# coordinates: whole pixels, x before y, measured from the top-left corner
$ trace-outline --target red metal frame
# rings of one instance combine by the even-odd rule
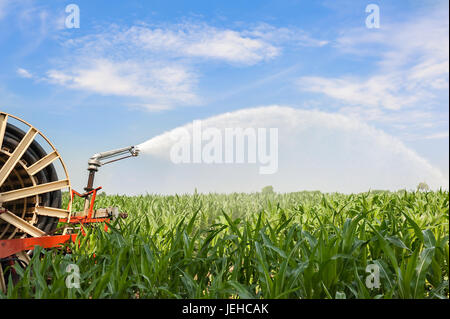
[[[83,224],[92,223],[105,222],[105,231],[107,231],[108,227],[106,223],[110,222],[110,218],[92,218],[94,210],[94,206],[97,194],[98,191],[102,189],[102,186],[82,194],[79,193],[74,190],[71,191],[71,202],[73,202],[74,194],[82,198],[85,198],[92,194],[89,208],[88,215],[84,216],[74,216],[69,219],[61,219],[58,221],[65,223],[80,224],[83,235],[85,235]],[[70,202],[69,205],[70,208]]]
[[[25,250],[33,250],[36,246],[40,246],[46,248],[60,247],[65,243],[70,241],[75,242],[78,234],[68,234],[66,235],[56,235],[37,237],[12,239],[0,240],[0,258],[4,258]],[[94,206],[97,193],[102,187],[97,188],[82,194],[79,193],[74,190],[71,190],[71,197],[68,209],[71,207],[75,195],[84,198],[91,196],[88,214],[85,216],[72,216],[69,218],[58,219],[60,223],[80,224],[82,234],[86,235],[83,225],[85,224],[105,222],[104,230],[107,231],[108,229],[107,223],[110,223],[110,218],[93,218]]]
[[[33,250],[36,246],[40,246],[44,248],[60,247],[63,244],[69,241],[75,242],[77,234],[70,234],[66,235],[45,236],[41,237],[21,238],[16,239],[0,240],[0,258],[4,258],[15,254],[21,251],[28,250]]]

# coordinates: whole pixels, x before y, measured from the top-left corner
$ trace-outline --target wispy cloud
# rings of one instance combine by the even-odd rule
[[[0,0],[0,19],[2,23],[2,40],[9,41],[10,38],[25,40],[21,45],[14,53],[16,57],[20,58],[31,55],[38,50],[45,41],[57,38],[60,31],[65,28],[64,23],[65,16],[63,5],[51,9],[47,3],[42,4],[37,1],[31,0],[14,1],[8,0]],[[5,42],[0,44],[6,47],[11,44]]]
[[[304,47],[321,47],[329,44],[329,40],[323,40],[317,39],[313,37],[307,32],[301,29],[293,27],[275,27],[269,24],[265,23],[260,23],[251,29],[241,32],[245,36],[249,36],[256,37],[262,39],[271,43],[280,44],[288,43],[293,46]]]
[[[130,102],[130,106],[142,105],[145,109],[156,110],[165,110],[176,106],[201,103],[196,91],[199,76],[198,67],[199,63],[223,63],[239,67],[250,66],[274,59],[281,54],[282,44],[294,38],[298,45],[313,46],[322,46],[324,42],[314,40],[304,32],[293,32],[285,28],[279,29],[266,25],[259,25],[253,29],[239,30],[213,27],[204,23],[186,23],[163,26],[135,25],[130,27],[110,26],[108,32],[101,32],[66,41],[62,44],[67,50],[67,58],[57,59],[59,64],[47,71],[46,79],[52,83],[75,89],[106,95],[112,95],[138,98],[140,100]]]
[[[176,65],[171,66],[167,65],[159,66],[151,62],[137,61],[111,61],[107,59],[99,59],[91,58],[83,63],[79,62],[71,68],[67,68],[63,70],[51,70],[47,72],[48,80],[53,83],[75,89],[79,89],[97,93],[104,95],[110,95],[136,97],[159,102],[165,101],[171,103],[183,101],[187,103],[196,99],[195,95],[191,92],[193,84],[195,80],[195,75],[191,74],[186,68]]]
[[[387,75],[378,75],[365,79],[347,77],[337,78],[315,77],[303,77],[299,79],[298,84],[301,90],[325,94],[335,99],[340,100],[346,103],[357,106],[364,105],[368,107],[380,107],[392,110],[397,110],[407,105],[410,105],[422,99],[427,95],[425,91],[417,92],[416,90],[420,81],[406,81],[405,74],[399,73],[394,73]],[[412,90],[416,94],[409,94]]]
[[[323,94],[341,103],[346,112],[361,113],[362,117],[372,114],[377,120],[383,117],[392,122],[389,118],[393,113],[400,111],[420,113],[424,115],[429,115],[431,111],[448,112],[448,103],[443,110],[441,101],[448,93],[449,51],[449,41],[448,4],[443,4],[447,9],[440,8],[428,15],[424,15],[420,18],[413,17],[408,21],[383,25],[381,29],[373,31],[363,28],[344,31],[334,44],[343,54],[369,58],[375,61],[374,72],[368,76],[343,75],[339,77],[307,76],[301,77],[297,83],[300,90]]]
[[[245,65],[252,65],[262,61],[272,59],[280,54],[280,48],[273,45],[264,38],[264,34],[250,34],[245,31],[240,31],[228,29],[221,29],[204,24],[184,24],[171,26],[164,28],[152,28],[144,26],[134,26],[124,32],[122,35],[131,40],[135,46],[151,52],[168,54],[174,57],[188,57],[206,59],[210,59]]]
[[[449,132],[447,131],[443,132],[441,132],[425,136],[424,139],[442,139],[449,138]]]
[[[0,20],[6,16],[8,12],[9,8],[10,4],[11,6],[11,1],[9,0],[0,0]]]
[[[20,77],[27,78],[32,78],[33,76],[30,72],[25,69],[21,68],[19,68],[17,69],[17,73]]]

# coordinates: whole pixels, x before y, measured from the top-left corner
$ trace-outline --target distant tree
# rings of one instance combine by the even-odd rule
[[[388,193],[391,191],[387,190],[371,190],[370,192],[373,194],[378,194],[376,195]]]
[[[262,194],[273,194],[274,192],[273,186],[272,186],[268,185],[270,186],[266,186],[262,189],[261,193],[262,191]]]
[[[425,182],[421,182],[417,187],[417,190],[420,191],[429,191],[430,189],[430,188]]]

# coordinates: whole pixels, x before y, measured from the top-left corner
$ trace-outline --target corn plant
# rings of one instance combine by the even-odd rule
[[[150,195],[130,197],[124,196],[98,196],[97,207],[117,206],[130,215],[127,219],[114,221],[106,233],[101,225],[91,226],[78,244],[69,243],[70,254],[67,249],[35,250],[29,266],[24,268],[17,263],[14,267],[20,278],[16,285],[9,285],[5,298],[302,298],[449,298],[449,195],[447,191],[431,192],[371,192],[351,195],[304,192],[284,194],[201,194],[166,196]],[[76,264],[80,272],[80,288],[66,288],[67,268],[69,264]],[[375,265],[379,271],[379,287],[367,286],[367,265]],[[74,202],[74,209],[82,210],[83,202]]]

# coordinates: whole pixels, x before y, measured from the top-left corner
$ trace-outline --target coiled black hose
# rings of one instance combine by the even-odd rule
[[[26,134],[21,129],[7,122],[7,125],[3,142],[3,147],[6,147],[10,149],[14,149]],[[22,158],[30,166],[47,155],[45,151],[37,141],[33,141],[32,143],[25,153]],[[40,196],[41,200],[38,205],[50,207],[60,208],[62,203],[62,195],[60,190],[43,194]],[[38,184],[48,183],[49,182],[58,181],[58,177],[54,165],[52,163],[36,174],[34,176]],[[36,226],[40,229],[47,233],[54,231],[57,227],[58,221],[58,217],[38,216],[38,218]]]

